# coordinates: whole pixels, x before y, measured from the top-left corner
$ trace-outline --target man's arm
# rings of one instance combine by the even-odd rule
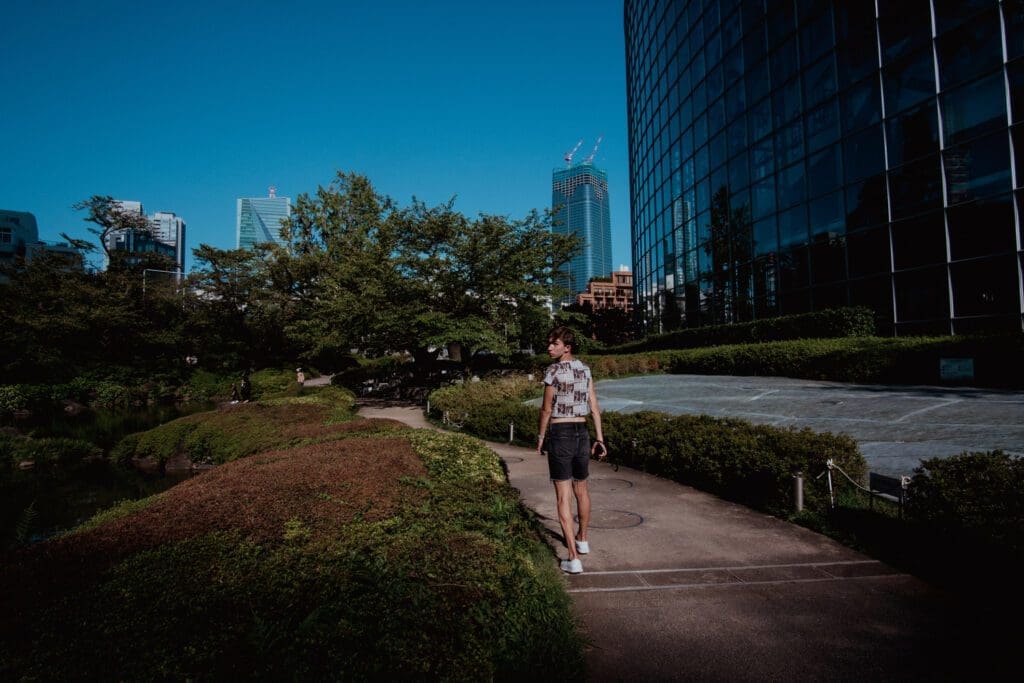
[[[554,387],[551,385],[545,385],[540,414],[538,430],[537,447],[537,452],[541,453],[545,436],[552,411],[554,392]]]

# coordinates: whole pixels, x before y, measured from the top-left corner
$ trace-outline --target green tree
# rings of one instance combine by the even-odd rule
[[[111,235],[121,232],[128,232],[148,236],[152,236],[152,226],[148,218],[141,214],[125,211],[117,200],[108,195],[93,195],[90,199],[79,202],[72,206],[75,210],[86,211],[86,221],[95,224],[97,228],[88,228],[89,232],[97,236],[99,244],[106,256],[108,264],[114,265],[123,260],[125,254],[110,249],[109,243]],[[62,234],[63,237],[76,247],[92,251],[93,247],[86,242]]]
[[[533,324],[539,304],[556,293],[550,281],[552,273],[565,265],[578,245],[577,239],[551,234],[550,216],[533,212],[521,221],[486,214],[471,220],[455,210],[453,201],[432,208],[415,199],[405,208],[375,190],[369,180],[359,174],[339,173],[330,186],[319,188],[315,196],[300,195],[284,231],[295,246],[287,267],[296,277],[295,293],[301,312],[288,329],[309,353],[323,352],[326,348],[356,348],[371,354],[409,351],[419,363],[429,361],[444,347],[467,362],[475,350],[485,349],[506,356],[520,346],[526,324]]]

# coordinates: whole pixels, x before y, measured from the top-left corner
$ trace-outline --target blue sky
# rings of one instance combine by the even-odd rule
[[[406,205],[413,196],[434,205],[456,195],[456,208],[469,216],[485,213],[520,217],[551,204],[551,169],[564,165],[562,155],[584,137],[577,159],[588,155],[599,135],[605,136],[594,162],[609,173],[614,267],[630,262],[622,0],[497,3],[394,0],[273,3],[182,0],[176,3],[35,1],[6,3],[0,11],[0,88],[6,103],[0,118],[0,208],[33,212],[43,240],[58,240],[61,232],[85,238],[87,225],[70,205],[97,193],[142,202],[147,213],[172,210],[187,220],[189,250],[201,243],[233,249],[237,197],[265,196],[269,185],[293,199],[330,182],[338,170],[362,172],[384,193]]]

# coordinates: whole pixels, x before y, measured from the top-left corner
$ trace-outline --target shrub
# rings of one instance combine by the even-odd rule
[[[100,458],[103,454],[102,449],[84,440],[68,438],[37,438],[8,434],[0,434],[0,451],[6,454],[10,464],[15,464],[25,461],[34,461],[37,465],[52,464],[66,464],[78,462],[90,458]]]
[[[833,309],[801,314],[761,319],[752,322],[698,327],[650,336],[645,339],[602,350],[594,349],[592,353],[626,354],[657,350],[680,349],[727,344],[742,344],[797,339],[820,338],[861,337],[875,334],[874,312],[866,306]]]
[[[944,545],[959,544],[963,550],[1003,555],[1014,560],[1018,568],[1024,559],[1024,478],[1024,460],[998,450],[991,452],[965,452],[953,457],[925,459],[915,473],[908,488],[907,514],[910,519],[926,526]]]

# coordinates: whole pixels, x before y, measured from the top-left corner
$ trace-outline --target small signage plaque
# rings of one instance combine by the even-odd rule
[[[942,358],[939,362],[940,378],[943,380],[970,380],[974,379],[974,358]]]

